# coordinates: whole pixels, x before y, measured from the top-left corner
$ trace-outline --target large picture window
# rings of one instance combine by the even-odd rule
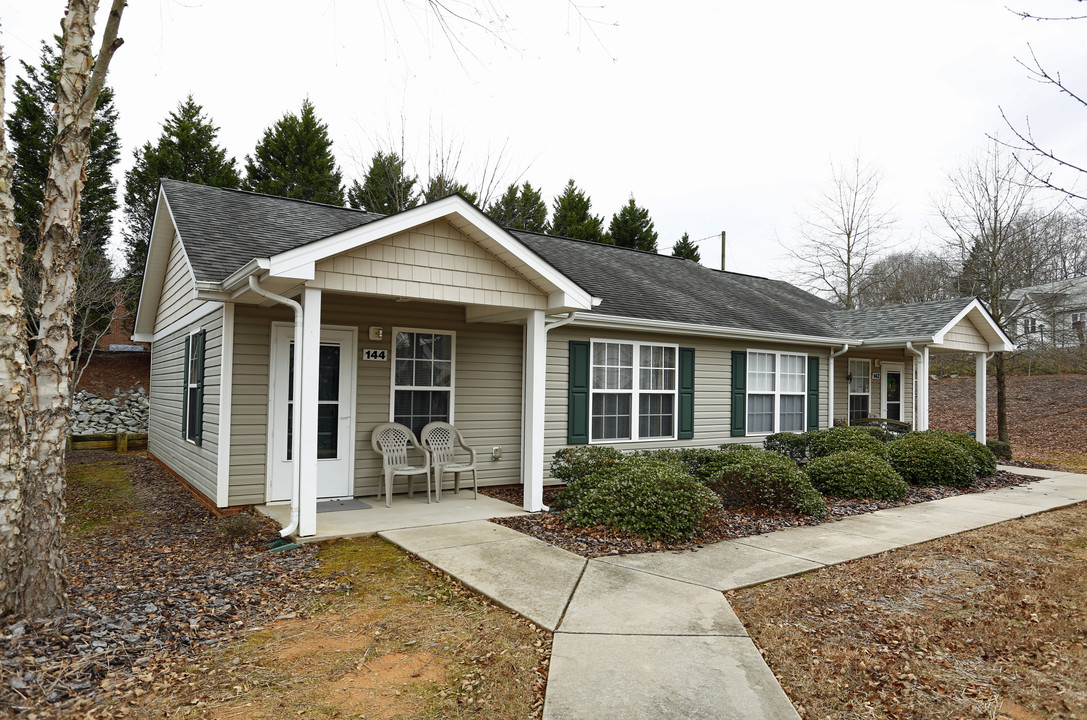
[[[848,365],[848,404],[850,421],[870,417],[871,373],[869,360],[850,359]]]
[[[749,351],[747,355],[747,416],[746,433],[751,434],[769,434],[777,432],[803,432],[806,428],[806,379],[807,355],[760,351]]]
[[[393,373],[393,421],[408,426],[418,436],[424,426],[430,422],[441,421],[452,422],[453,398],[453,378],[454,334],[433,331],[396,330],[395,335]]]
[[[677,376],[677,346],[611,341],[592,341],[590,441],[605,441],[671,439],[676,436]]]

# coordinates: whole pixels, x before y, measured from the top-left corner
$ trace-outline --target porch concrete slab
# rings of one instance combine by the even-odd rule
[[[554,638],[543,720],[629,720],[634,717],[659,720],[797,720],[799,716],[751,640],[745,637],[724,637],[597,635],[557,633]]]
[[[374,507],[368,509],[321,513],[317,514],[317,532],[315,536],[299,538],[299,542],[314,542],[339,537],[371,536],[387,530],[475,521],[495,517],[507,517],[527,514],[523,509],[482,494],[476,500],[471,491],[462,490],[460,494],[444,493],[442,503],[434,502],[427,504],[425,489],[409,498],[406,494],[392,496],[392,507],[385,507],[384,498],[380,501],[370,497],[364,499]],[[286,526],[290,516],[289,504],[257,506],[259,511]]]
[[[633,569],[722,591],[749,586],[806,572],[824,566],[820,563],[731,541],[722,541],[695,551],[650,553],[602,557],[594,561]]]
[[[823,564],[834,564],[887,551],[896,547],[901,543],[847,533],[836,530],[831,526],[822,525],[794,528],[735,540],[734,542],[764,549]]]
[[[949,528],[945,525],[922,522],[893,515],[885,515],[878,512],[869,514],[847,517],[830,525],[837,531],[895,543],[897,545],[913,545],[949,535]]]
[[[521,536],[515,539],[426,550],[415,553],[421,558],[447,572],[467,587],[491,598],[496,602],[548,630],[556,629],[586,563],[584,558],[532,538]]]
[[[415,554],[419,554],[424,551],[507,540],[513,540],[526,537],[521,533],[486,520],[479,520],[448,525],[435,525],[379,532],[379,536]]]
[[[631,569],[589,560],[559,627],[563,633],[596,633],[624,635],[714,635],[746,636],[746,631],[721,592],[699,585],[668,579]]]

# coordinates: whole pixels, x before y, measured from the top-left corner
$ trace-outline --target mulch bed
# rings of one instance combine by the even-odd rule
[[[650,542],[631,534],[601,526],[584,528],[566,525],[559,511],[507,518],[494,518],[492,522],[511,528],[587,558],[613,555],[693,549],[724,540],[752,536],[792,527],[811,526],[873,511],[1034,482],[1040,478],[1000,471],[992,478],[978,478],[974,487],[964,488],[945,486],[910,486],[908,496],[900,501],[886,501],[827,498],[829,516],[823,520],[791,512],[728,508],[711,514],[701,535],[689,541],[676,543]],[[520,506],[524,494],[520,485],[480,488],[481,493]],[[563,492],[561,487],[547,487],[544,492],[544,505],[552,505],[556,494]]]
[[[294,617],[310,598],[335,588],[308,572],[316,565],[313,545],[281,553],[266,553],[267,541],[276,536],[277,523],[255,518],[242,538],[233,541],[224,535],[224,524],[238,520],[217,520],[155,462],[145,458],[98,451],[78,451],[69,454],[69,464],[109,461],[125,463],[141,514],[138,522],[70,538],[66,541],[69,587],[69,606],[50,617],[19,620],[0,618],[0,717],[7,711],[21,717],[107,717],[125,713],[124,701],[152,690],[198,681],[178,668],[200,650],[238,637],[282,617]]]

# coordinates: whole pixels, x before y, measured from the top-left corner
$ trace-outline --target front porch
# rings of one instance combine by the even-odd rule
[[[392,507],[385,507],[384,497],[380,500],[373,496],[359,499],[370,508],[333,511],[323,511],[322,503],[318,503],[315,534],[295,537],[297,542],[315,542],[342,537],[371,536],[384,531],[484,520],[496,517],[509,517],[527,514],[524,509],[482,494],[476,500],[471,490],[462,490],[458,495],[450,491],[443,492],[443,501],[428,503],[425,490],[410,497],[406,494],[393,495]],[[286,526],[290,521],[290,504],[256,505],[258,512]]]

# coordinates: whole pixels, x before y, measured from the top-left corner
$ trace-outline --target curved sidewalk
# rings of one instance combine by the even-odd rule
[[[1045,478],[1029,485],[960,496],[844,518],[838,521],[717,543],[696,551],[637,554],[586,559],[485,520],[382,532],[380,536],[451,574],[463,584],[555,633],[543,720],[617,720],[638,717],[665,719],[799,718],[792,705],[724,597],[724,592],[1049,510],[1087,501],[1087,475],[1009,467],[1008,471]]]

